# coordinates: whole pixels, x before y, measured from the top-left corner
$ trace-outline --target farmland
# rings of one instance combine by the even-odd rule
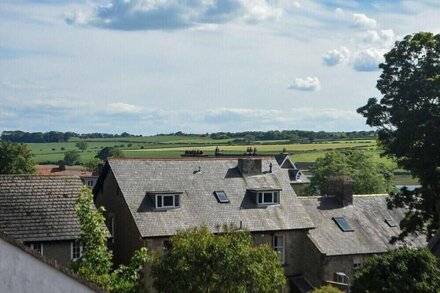
[[[375,140],[368,139],[362,140],[321,141],[312,143],[290,143],[286,141],[256,141],[249,145],[240,145],[234,144],[233,139],[213,139],[208,137],[194,136],[174,136],[160,136],[138,137],[87,139],[82,139],[82,141],[87,141],[88,147],[85,151],[80,152],[81,163],[85,163],[91,159],[104,147],[114,147],[122,150],[124,157],[137,158],[175,158],[179,157],[187,150],[201,150],[206,155],[213,155],[217,146],[222,150],[224,154],[244,154],[248,147],[256,148],[258,154],[279,154],[283,149],[287,151],[291,157],[296,162],[315,162],[317,158],[323,157],[327,151],[333,151],[362,150],[369,153],[375,161],[383,163],[390,167],[396,165],[391,160],[380,156],[381,150],[377,145]],[[28,143],[28,145],[35,155],[35,161],[39,164],[51,164],[56,163],[64,158],[64,152],[71,150],[79,150],[75,145],[80,139],[73,138],[67,142],[55,143]],[[416,182],[407,174],[398,170],[396,182],[400,184],[412,184]]]

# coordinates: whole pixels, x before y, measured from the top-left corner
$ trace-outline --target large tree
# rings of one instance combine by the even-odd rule
[[[74,145],[83,152],[88,148],[88,143],[85,141],[79,141]]]
[[[366,293],[370,292],[397,293],[411,293],[415,292],[422,293],[436,293],[440,287],[440,270],[437,264],[436,259],[427,248],[423,248],[415,250],[408,248],[403,248],[391,251],[383,255],[378,255],[370,257],[361,270],[355,274],[354,283],[352,288],[352,292]]]
[[[380,163],[374,162],[369,154],[361,151],[339,152],[334,151],[328,153],[323,157],[316,160],[314,170],[314,174],[312,178],[309,193],[314,193],[327,194],[327,188],[328,182],[332,177],[341,175],[349,177],[353,183],[353,192],[357,194],[365,194],[382,193],[390,191],[392,175],[391,169]]]
[[[205,227],[183,230],[171,239],[170,247],[161,255],[156,256],[152,262],[152,274],[154,278],[154,286],[160,292],[277,292],[285,282],[284,272],[279,262],[279,258],[276,252],[267,245],[253,247],[251,235],[244,231],[234,231],[230,229],[226,233],[215,235]]]
[[[358,109],[359,113],[366,117],[368,125],[378,128],[378,138],[384,149],[384,154],[396,159],[399,166],[411,172],[413,176],[419,179],[421,187],[413,191],[403,190],[397,193],[392,194],[389,203],[389,207],[405,207],[409,210],[400,224],[403,230],[398,239],[404,239],[409,233],[418,232],[426,232],[429,239],[439,229],[440,205],[440,106],[439,102],[440,92],[440,35],[424,32],[407,36],[401,41],[397,42],[392,50],[385,54],[385,62],[379,66],[383,70],[376,87],[382,94],[382,99],[370,98],[365,106]]]
[[[64,162],[68,165],[73,165],[78,162],[80,161],[80,154],[78,151],[74,150],[70,150],[70,151],[65,152],[64,157]]]
[[[0,141],[0,174],[31,174],[35,172],[35,168],[34,157],[32,153],[26,145],[13,143],[6,141]]]

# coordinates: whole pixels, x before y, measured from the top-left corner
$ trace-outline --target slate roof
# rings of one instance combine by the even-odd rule
[[[278,165],[274,157],[264,157],[262,162],[264,174],[243,177],[237,166],[237,158],[226,158],[154,159],[110,159],[104,168],[110,168],[114,175],[142,237],[166,236],[173,235],[179,230],[195,226],[206,225],[215,233],[225,224],[233,224],[244,228],[250,231],[269,231],[312,228],[313,225],[303,206],[297,198],[289,183],[289,176]],[[166,191],[181,191],[181,207],[162,211],[155,210],[152,198],[145,193],[163,192]],[[257,207],[251,196],[247,190],[256,189],[268,188],[281,189],[280,194],[281,204],[264,208]],[[213,191],[225,191],[229,199],[230,203],[218,203]],[[269,163],[273,164],[272,173],[269,173]],[[95,191],[99,190],[99,181]]]
[[[280,154],[275,156],[275,158],[279,166],[283,169],[287,169],[291,183],[292,184],[299,184],[310,183],[310,181],[307,176],[303,174],[299,168],[297,168],[296,164],[292,161],[288,155],[289,154],[282,153]],[[297,174],[300,173],[300,175],[298,179],[297,178]]]
[[[78,176],[62,176],[16,175],[0,175],[0,229],[10,236],[21,241],[36,241],[69,240],[79,238],[80,230],[80,226],[74,210],[75,203],[83,186],[82,182]]]
[[[381,253],[396,247],[388,243],[392,236],[397,236],[400,232],[399,227],[390,227],[385,221],[386,218],[392,218],[398,224],[404,216],[404,209],[394,209],[390,210],[387,208],[386,199],[387,195],[355,195],[353,198],[353,205],[342,207],[338,200],[334,196],[316,197],[299,197],[316,227],[317,228],[309,231],[309,236],[321,252],[330,256],[339,255]],[[334,217],[345,217],[354,230],[353,232],[343,232],[332,219]],[[426,246],[426,241],[424,236],[419,236],[408,240],[407,246],[417,247]]]

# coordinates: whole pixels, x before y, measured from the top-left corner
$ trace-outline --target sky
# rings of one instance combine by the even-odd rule
[[[336,131],[370,130],[363,117],[356,113],[357,108],[364,105],[369,97],[381,97],[375,86],[380,74],[378,64],[383,61],[383,54],[407,34],[423,31],[440,33],[440,0],[401,1],[333,0],[98,0],[75,1],[61,0],[0,0],[0,130],[48,131],[53,130],[86,133],[95,132],[149,134],[177,132],[200,133],[225,131],[272,130],[290,129]]]

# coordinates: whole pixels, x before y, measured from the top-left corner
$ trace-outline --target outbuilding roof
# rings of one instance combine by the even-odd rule
[[[299,197],[315,225],[316,229],[309,230],[309,236],[321,252],[329,256],[338,255],[382,253],[397,246],[389,244],[390,239],[394,236],[398,236],[401,231],[398,224],[404,216],[405,211],[402,209],[388,209],[386,201],[387,195],[353,195],[353,205],[342,206],[339,200],[335,196],[309,197]],[[408,239],[406,245],[413,247],[417,247],[426,246],[426,241],[424,236],[415,236]],[[344,218],[353,231],[349,229],[345,232],[339,227],[335,219]],[[386,222],[387,218],[393,220],[398,226],[392,227]]]
[[[83,184],[78,176],[59,176],[25,175],[0,175],[0,229],[10,236],[21,241],[35,241],[68,240],[79,238],[80,232],[80,225],[74,209],[76,202]]]
[[[224,224],[231,224],[252,231],[270,231],[313,228],[313,224],[289,183],[288,173],[281,169],[274,157],[262,157],[262,174],[243,176],[237,166],[237,158],[226,158],[154,159],[110,159],[104,168],[102,177],[106,175],[109,171],[113,172],[122,194],[129,208],[142,237],[150,237],[174,235],[179,230],[202,225],[206,225],[214,232],[219,232]],[[165,210],[158,210],[154,208],[153,198],[149,195],[155,192],[163,192],[169,190],[181,192],[180,208]],[[280,204],[263,207],[257,207],[251,190],[264,190],[280,190]],[[220,203],[213,192],[223,190],[229,199],[229,203]],[[103,181],[101,177],[95,189],[95,195]],[[269,171],[272,163],[272,172]]]

